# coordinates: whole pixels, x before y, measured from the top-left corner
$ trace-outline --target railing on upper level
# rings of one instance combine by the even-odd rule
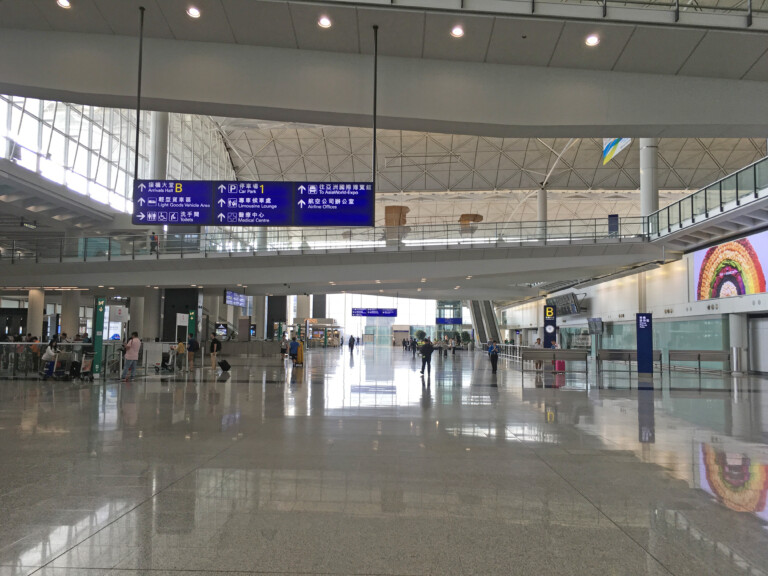
[[[236,255],[263,255],[368,252],[399,252],[475,248],[500,248],[547,244],[559,245],[600,242],[643,242],[647,240],[646,220],[641,217],[619,218],[617,226],[611,226],[608,219],[595,219],[537,222],[518,222],[365,228],[274,228],[252,229],[244,232],[171,234],[160,235],[157,251],[146,235],[133,235],[0,241],[0,263],[14,263],[20,261],[50,262],[95,261],[197,257],[226,257]]]
[[[768,156],[738,171],[731,174],[700,190],[680,200],[661,209],[648,217],[649,240],[655,240],[716,215],[729,212],[756,200],[768,196]]]

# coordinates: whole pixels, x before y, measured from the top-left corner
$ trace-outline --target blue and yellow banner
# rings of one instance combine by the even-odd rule
[[[631,144],[632,138],[603,138],[603,165],[607,164],[612,159],[620,152]]]

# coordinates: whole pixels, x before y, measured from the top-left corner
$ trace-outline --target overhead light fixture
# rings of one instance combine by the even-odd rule
[[[467,278],[465,279],[469,280],[472,279],[472,276],[470,275],[465,277]]]
[[[456,38],[460,38],[464,36],[464,30],[462,26],[460,25],[456,25],[452,28],[451,32],[451,36],[452,36]]]
[[[98,285],[98,288],[104,288],[104,285]]]
[[[328,16],[324,15],[319,18],[318,22],[318,26],[322,28],[329,28],[332,26],[332,22],[330,18]]]
[[[187,15],[191,18],[197,19],[201,17],[201,12],[198,8],[194,6],[190,6],[186,11]]]
[[[594,34],[593,34],[591,35],[590,35],[586,38],[585,43],[587,46],[592,47],[596,46],[600,43],[600,39],[598,35]]]
[[[460,289],[460,286],[456,286],[455,285],[454,290],[456,290]]]
[[[189,286],[193,287],[196,287],[196,284],[192,284]]]
[[[421,281],[422,283],[426,283],[427,279],[426,281],[426,278],[422,278]]]
[[[71,7],[71,2],[68,0],[57,0],[57,5],[62,8],[66,9],[70,9]]]
[[[380,289],[379,292],[382,293],[385,291],[382,289]]]

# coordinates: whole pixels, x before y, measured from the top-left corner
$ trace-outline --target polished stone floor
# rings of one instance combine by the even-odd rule
[[[232,372],[221,376],[208,369],[167,377],[152,374],[127,385],[115,382],[81,389],[64,382],[0,380],[0,576],[256,574],[439,575],[545,574],[550,575],[768,575],[768,390],[768,380],[666,373],[654,382],[655,391],[637,390],[636,380],[621,372],[563,377],[520,372],[502,361],[496,376],[483,355],[465,352],[433,361],[431,379],[422,383],[416,358],[398,348],[310,351],[303,368],[291,368],[279,358],[231,358]]]

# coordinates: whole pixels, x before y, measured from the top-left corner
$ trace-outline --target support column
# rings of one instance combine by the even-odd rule
[[[27,316],[26,333],[30,333],[42,340],[43,323],[45,308],[45,295],[44,290],[38,289],[30,289],[28,295],[28,303]]]
[[[297,295],[297,303],[296,322],[303,322],[307,318],[311,318],[310,296],[306,295]]]
[[[161,337],[161,294],[159,290],[149,288],[144,290],[143,305],[143,313],[142,326],[143,332],[139,332],[142,339],[146,341],[152,342]]]
[[[62,298],[61,325],[61,332],[66,334],[72,340],[79,330],[80,291],[73,290],[71,291],[62,291]]]
[[[166,178],[167,172],[168,143],[169,135],[169,112],[151,112],[150,139],[150,178],[161,180]]]
[[[135,331],[139,334],[140,339],[147,341],[144,331],[144,297],[142,296],[130,298],[129,313],[130,318],[129,325],[129,329],[128,333]]]
[[[730,347],[736,347],[740,349],[741,371],[745,372],[749,369],[747,365],[748,359],[748,343],[749,339],[747,314],[728,314],[729,324],[729,337]]]
[[[648,216],[659,209],[659,194],[657,177],[658,149],[658,142],[656,138],[640,138],[640,200],[641,216]]]
[[[537,191],[537,220],[540,224],[536,234],[544,240],[546,237],[546,230],[547,228],[546,223],[548,219],[547,210],[547,189],[542,188]]]
[[[266,338],[266,297],[263,295],[253,295],[253,312],[251,322],[256,325],[256,330],[254,338],[260,340]]]

